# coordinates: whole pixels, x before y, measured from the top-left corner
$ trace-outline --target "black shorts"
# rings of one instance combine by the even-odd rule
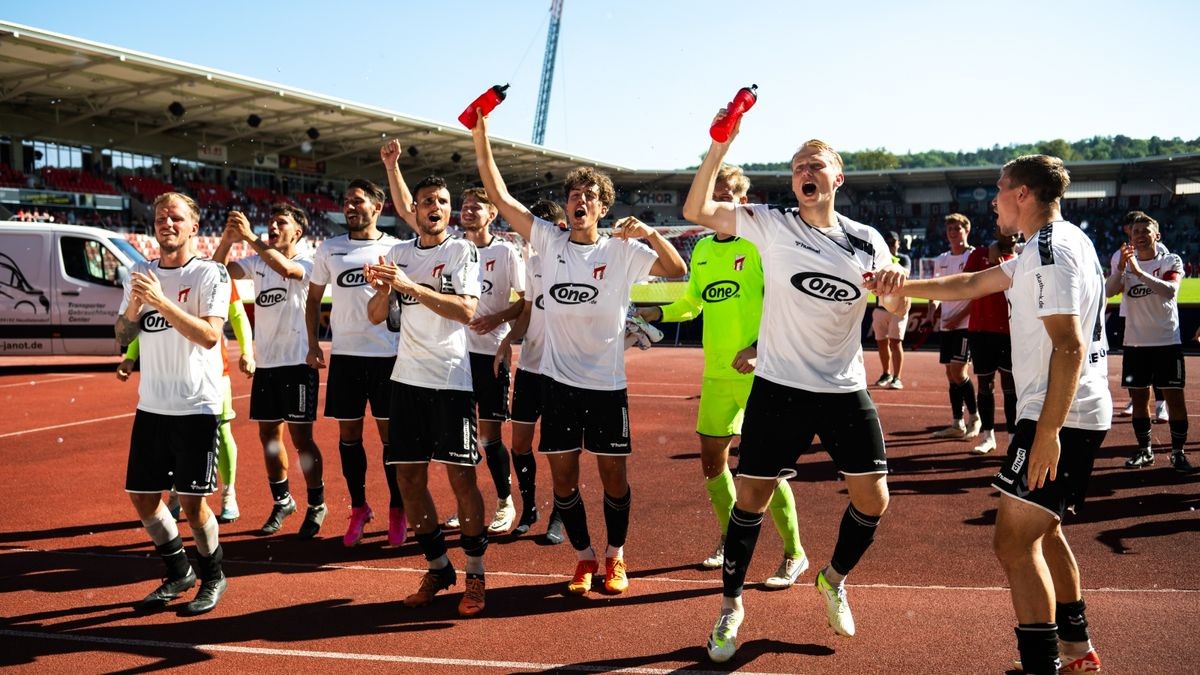
[[[782,385],[755,376],[747,403],[740,444],[738,476],[767,479],[786,478],[796,475],[793,467],[799,456],[810,448],[814,435],[818,437],[840,473],[850,475],[886,474],[888,470],[883,435],[876,407],[865,390],[845,393],[818,393]]]
[[[376,419],[387,419],[391,389],[391,376],[396,357],[366,357],[333,354],[330,358],[324,417],[347,421],[360,420],[365,416],[366,405],[369,400],[372,417]]]
[[[217,483],[217,449],[219,416],[214,414],[166,415],[137,410],[132,428],[125,487],[126,492],[154,494],[174,488],[181,494],[201,496],[213,494]]]
[[[266,422],[311,423],[315,421],[319,384],[318,371],[304,364],[257,369],[254,373],[250,403],[250,417],[251,421]]]
[[[969,347],[968,336],[966,329],[939,332],[940,350],[939,363],[943,364],[956,363],[967,363],[971,361],[971,351]]]
[[[477,354],[473,352],[469,354],[474,394],[478,409],[478,420],[503,422],[509,420],[509,407],[508,402],[511,376],[507,365],[501,368],[498,376],[493,374],[494,355]]]
[[[1165,389],[1182,389],[1185,384],[1185,362],[1181,345],[1168,345],[1164,346],[1138,347],[1129,346],[1125,347],[1122,362],[1122,386],[1131,389],[1140,389],[1152,386]]]
[[[968,339],[970,359],[973,365],[976,375],[991,375],[997,370],[1012,372],[1011,341],[1009,333],[983,332],[968,332]]]
[[[433,389],[392,382],[389,434],[389,443],[384,458],[385,464],[427,463],[433,461],[448,464],[475,466],[481,461],[476,432],[475,400],[472,391]]]
[[[512,422],[523,424],[536,424],[543,411],[542,399],[543,375],[531,372],[518,368],[515,373],[512,400]]]
[[[1038,506],[1052,513],[1061,520],[1068,508],[1075,510],[1083,504],[1096,453],[1107,434],[1106,430],[1086,430],[1064,427],[1059,431],[1060,455],[1057,467],[1057,479],[1044,484],[1042,488],[1030,491],[1028,482],[1026,460],[1035,435],[1037,422],[1022,418],[1017,423],[1015,432],[1012,436],[1006,459],[991,484],[996,488],[1024,502]]]
[[[627,456],[631,454],[627,390],[592,390],[575,387],[558,382],[549,377],[542,377],[543,416],[539,451],[547,453],[571,452],[585,449],[593,454],[609,456]]]

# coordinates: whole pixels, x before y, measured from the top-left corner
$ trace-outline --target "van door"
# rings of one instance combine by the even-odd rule
[[[6,231],[0,238],[0,355],[25,355],[48,354],[53,352],[51,298],[51,272],[47,264],[49,232]]]
[[[126,266],[106,241],[81,234],[56,233],[59,273],[56,278],[56,299],[54,303],[62,354],[116,355],[121,352],[113,329],[123,293],[121,270]],[[56,344],[56,352],[61,348]]]

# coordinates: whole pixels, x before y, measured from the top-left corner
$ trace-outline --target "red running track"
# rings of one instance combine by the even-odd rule
[[[873,390],[889,445],[891,503],[874,546],[847,582],[859,636],[847,640],[831,634],[809,570],[793,589],[771,592],[756,585],[773,571],[782,552],[777,536],[766,527],[751,567],[739,653],[721,668],[709,663],[702,647],[719,607],[720,575],[697,566],[717,539],[715,522],[703,490],[693,427],[701,359],[699,350],[662,348],[628,354],[635,458],[631,461],[633,520],[627,550],[633,585],[625,596],[568,597],[564,589],[574,564],[569,545],[546,547],[535,536],[494,538],[488,553],[488,607],[483,617],[464,621],[454,613],[462,582],[429,608],[406,609],[399,600],[415,588],[424,563],[414,542],[393,550],[384,546],[385,517],[370,524],[364,545],[349,551],[340,542],[348,502],[337,461],[335,424],[319,420],[316,438],[325,451],[327,496],[331,509],[321,540],[297,542],[298,515],[277,536],[257,536],[270,504],[254,426],[245,420],[249,383],[235,376],[241,520],[221,528],[230,588],[216,612],[190,619],[169,611],[142,617],[127,607],[153,588],[162,569],[121,489],[137,385],[113,378],[114,360],[89,370],[50,360],[0,360],[0,665],[45,672],[128,672],[215,665],[226,671],[593,672],[627,669],[631,672],[904,673],[1005,672],[1016,652],[1006,583],[990,547],[996,499],[988,484],[1000,457],[971,457],[969,441],[930,441],[929,432],[948,421],[944,379],[934,353],[909,354],[903,392]],[[1200,652],[1192,625],[1200,612],[1198,479],[1171,472],[1163,455],[1153,468],[1129,472],[1120,467],[1134,445],[1128,419],[1119,417],[1101,453],[1086,509],[1065,528],[1081,565],[1093,635],[1108,673],[1191,673],[1200,671]],[[817,569],[828,561],[846,498],[827,457],[818,450],[801,457],[795,489],[805,546]],[[599,488],[593,462],[584,460],[583,481],[594,541],[604,541]],[[381,469],[373,460],[367,494],[381,515],[387,504]],[[433,490],[441,509],[453,504],[442,473],[434,471]],[[543,510],[549,506],[549,474],[542,462],[538,491]],[[1200,411],[1197,385],[1187,389],[1193,419]],[[493,491],[483,470],[479,480],[488,504]],[[1155,426],[1156,446],[1169,440],[1164,426]],[[868,372],[878,376],[876,355],[867,353]],[[377,457],[379,442],[368,432],[368,452]],[[462,554],[452,539],[451,557],[461,566]],[[303,484],[293,458],[292,485]],[[1120,358],[1112,359],[1114,386]]]

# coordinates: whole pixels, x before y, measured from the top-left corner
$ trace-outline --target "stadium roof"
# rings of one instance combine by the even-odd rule
[[[229,163],[248,166],[268,155],[292,155],[326,164],[326,176],[351,178],[367,167],[378,168],[380,145],[388,138],[398,138],[406,148],[417,148],[419,155],[406,157],[403,166],[408,174],[438,173],[452,182],[477,180],[471,135],[455,121],[452,125],[416,118],[398,112],[16,24],[0,21],[0,130],[26,137],[90,143],[93,147],[166,154],[193,161],[198,158],[198,145],[225,146]],[[521,177],[513,181],[514,192],[545,178],[547,171],[558,179],[575,166],[592,165],[614,173],[628,173],[630,169],[525,143],[496,138],[492,141],[498,164],[506,176]],[[176,102],[183,106],[183,115],[174,115],[167,109]],[[261,118],[257,129],[247,123],[251,114]],[[316,140],[307,135],[310,128],[320,133]],[[311,155],[302,151],[311,145]]]
[[[386,138],[398,138],[404,146],[420,152],[403,160],[409,178],[429,173],[441,174],[455,187],[477,181],[470,134],[458,125],[416,118],[397,112],[0,20],[0,133],[200,161],[199,146],[224,150],[230,165],[270,167],[264,157],[323,162],[325,177],[343,179],[378,170],[378,148]],[[493,138],[496,159],[513,192],[520,195],[554,185],[572,168],[587,164],[608,171],[618,185],[628,191],[688,190],[694,170],[637,170],[521,142]],[[998,166],[849,172],[843,193],[852,199],[871,193],[903,193],[910,188],[942,185],[952,188],[994,185]],[[1154,180],[1173,192],[1178,180],[1200,181],[1200,154],[1183,156],[1068,163],[1074,180]],[[755,190],[790,192],[789,173],[749,171]],[[182,116],[168,111],[175,101],[184,107]],[[262,120],[256,128],[247,123],[251,114]],[[308,136],[310,128],[320,133],[315,140]]]

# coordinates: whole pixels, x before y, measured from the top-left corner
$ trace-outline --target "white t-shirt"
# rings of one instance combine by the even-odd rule
[[[220,414],[224,405],[222,380],[224,369],[220,339],[212,348],[206,349],[187,339],[170,325],[159,312],[148,305],[143,305],[139,318],[140,331],[139,335],[141,370],[138,410],[165,415]],[[165,297],[192,316],[228,318],[231,293],[231,283],[225,266],[210,260],[194,257],[179,268],[162,268],[159,260],[136,262],[131,272],[151,272],[158,278]],[[127,281],[119,311],[123,314],[129,304],[130,285]]]
[[[495,236],[489,245],[479,250],[481,281],[481,293],[475,316],[494,314],[511,307],[513,291],[520,293],[525,292],[524,263],[516,246]],[[506,321],[498,325],[493,331],[482,335],[468,329],[468,351],[479,354],[495,355],[501,342],[511,329],[510,323]]]
[[[535,216],[530,244],[541,254],[544,289],[545,346],[542,356],[542,374],[566,385],[593,390],[615,391],[626,388],[624,352],[624,330],[631,286],[648,275],[658,256],[652,249],[640,242],[601,236],[596,243],[588,245],[570,242],[569,232]]]
[[[1126,313],[1123,345],[1141,347],[1175,345],[1181,344],[1177,297],[1170,298],[1153,292],[1137,277],[1128,273],[1123,275],[1123,295],[1122,308]],[[1161,280],[1168,279],[1175,281],[1183,276],[1183,264],[1178,255],[1160,253],[1151,261],[1138,260],[1138,264],[1145,273]]]
[[[968,258],[975,247],[968,247],[963,253],[956,255],[949,251],[944,252],[934,259],[934,278],[962,273]],[[969,307],[971,300],[941,301],[941,309],[938,331],[964,330],[968,328],[970,314],[969,310],[963,313],[958,321],[952,325],[948,324],[947,319],[963,309]]]
[[[542,357],[544,346],[545,321],[544,312],[544,291],[542,273],[542,256],[534,251],[525,264],[525,276],[526,302],[532,302],[530,318],[520,352],[519,369],[539,375],[542,371]]]
[[[1109,269],[1110,273],[1118,268],[1120,259],[1121,250],[1118,248],[1111,256]],[[1169,253],[1168,249],[1161,241],[1156,243],[1155,249],[1157,255],[1165,255]],[[1123,297],[1119,307],[1119,316],[1123,317],[1127,317],[1127,312]]]
[[[835,234],[828,235],[802,221],[797,209],[783,209],[766,205],[744,205],[736,208],[736,234],[756,245],[763,260],[765,291],[755,375],[782,385],[815,392],[852,392],[867,388],[861,343],[861,325],[868,301],[862,276],[892,262],[889,249],[877,230],[839,215]]]
[[[247,277],[253,281],[255,292],[254,336],[256,364],[261,369],[305,364],[308,350],[305,310],[307,291],[313,265],[312,259],[299,254],[291,260],[304,269],[304,278],[290,279],[278,273],[257,254],[236,262]]]
[[[1112,405],[1108,384],[1107,352],[1108,346],[1104,328],[1105,280],[1092,242],[1078,227],[1066,221],[1055,221],[1043,227],[1018,256],[1001,264],[1001,268],[1013,281],[1008,294],[1010,305],[1010,335],[1014,346],[1013,375],[1018,397],[1018,419],[1039,420],[1047,389],[1052,343],[1041,318],[1056,315],[1078,315],[1085,351],[1079,383],[1064,426],[1077,429],[1106,430],[1111,427]]]
[[[396,360],[391,376],[392,380],[410,385],[433,389],[472,390],[472,377],[467,350],[467,334],[469,330],[463,323],[442,317],[410,296],[402,295],[401,322]],[[441,293],[480,297],[479,254],[474,244],[462,239],[448,238],[433,248],[420,248],[415,239],[398,244],[387,254],[386,259],[395,264],[414,282]]]
[[[363,271],[364,264],[377,264],[380,257],[385,256],[400,240],[382,233],[379,238],[370,240],[352,239],[347,235],[340,235],[326,240],[320,244],[314,258],[310,279],[311,284],[321,286],[332,284],[331,303],[332,354],[377,357],[392,357],[396,352],[396,334],[389,331],[384,323],[374,325],[368,320],[367,305],[374,292],[366,281]]]

